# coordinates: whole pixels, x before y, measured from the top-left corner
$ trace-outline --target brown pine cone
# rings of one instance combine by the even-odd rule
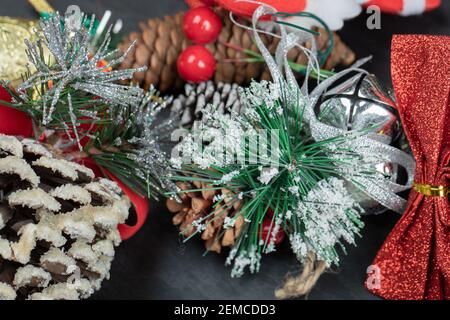
[[[180,193],[181,203],[173,199],[167,199],[166,204],[169,211],[175,214],[172,220],[173,224],[179,226],[180,232],[186,237],[193,235],[197,230],[194,222],[204,218],[213,212],[215,213],[203,221],[204,229],[201,233],[201,237],[204,242],[207,250],[220,253],[222,247],[228,247],[234,245],[235,240],[239,237],[244,223],[244,216],[238,213],[241,206],[241,202],[228,203],[232,193],[229,189],[213,190],[208,190],[209,186],[199,182],[195,182],[191,185],[185,182],[178,182],[177,185],[182,190],[205,189],[197,192],[192,192]],[[224,222],[227,217],[235,219],[233,226],[224,227]],[[218,204],[213,208],[214,197],[218,195],[222,196],[224,201]]]
[[[166,16],[162,19],[158,18],[150,19],[145,23],[140,23],[141,32],[131,32],[119,46],[122,51],[126,50],[133,41],[137,42],[136,46],[130,53],[120,67],[122,69],[147,65],[149,69],[145,72],[135,73],[133,81],[147,90],[152,83],[159,91],[165,91],[169,89],[181,88],[184,82],[179,76],[176,67],[176,60],[181,51],[192,44],[184,35],[183,28],[183,19],[184,11],[172,16]],[[253,41],[251,33],[236,25],[230,20],[228,15],[220,12],[223,22],[223,27],[218,40],[207,45],[208,49],[213,53],[218,63],[213,78],[214,82],[236,83],[240,85],[248,84],[252,78],[256,80],[271,78],[264,63],[230,62],[224,61],[248,58],[246,54],[233,48],[238,47],[258,52],[257,48]],[[356,55],[340,39],[338,35],[334,34],[335,45],[324,67],[327,69],[331,69],[340,64],[347,65],[354,61]],[[306,64],[306,57],[301,50],[294,48],[289,53],[289,60],[301,64]],[[279,39],[266,35],[260,35],[271,52],[275,51]],[[321,35],[316,38],[318,49],[323,49],[327,42],[327,34],[321,29]]]
[[[61,299],[68,300],[86,298],[99,289],[103,280],[109,278],[109,271],[114,255],[114,249],[121,241],[116,225],[124,222],[128,215],[130,204],[128,197],[124,196],[116,183],[106,179],[95,179],[92,170],[79,164],[60,159],[42,145],[31,139],[19,140],[12,136],[0,135],[0,300],[13,299]]]

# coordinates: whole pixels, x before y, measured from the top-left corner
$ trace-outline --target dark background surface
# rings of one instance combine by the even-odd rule
[[[260,273],[255,275],[247,274],[242,279],[230,279],[230,269],[224,266],[226,252],[220,255],[212,254],[202,257],[204,250],[203,244],[198,238],[183,245],[176,229],[171,222],[171,214],[164,208],[164,204],[152,202],[148,220],[143,229],[133,238],[125,242],[118,248],[111,272],[111,279],[104,282],[102,289],[93,296],[94,299],[274,299],[273,291],[282,281],[286,273],[298,271],[299,265],[286,243],[277,252],[264,256]],[[343,39],[356,53],[358,58],[373,55],[373,60],[365,67],[371,72],[375,73],[385,86],[391,86],[389,66],[390,42],[393,34],[413,33],[450,35],[450,1],[444,0],[440,9],[421,16],[405,17],[381,15],[381,30],[367,30],[366,25],[366,14],[347,22],[343,30],[339,32]],[[377,299],[363,288],[366,268],[371,262],[377,250],[400,216],[391,212],[380,215],[364,217],[366,226],[361,237],[357,242],[357,247],[349,247],[347,256],[343,255],[340,267],[322,276],[317,285],[309,295],[308,299]],[[118,0],[89,1],[85,0],[50,0],[51,5],[62,13],[69,4],[78,4],[84,12],[93,13],[100,17],[107,8],[113,12],[113,19],[122,18],[124,22],[123,33],[138,29],[138,22],[150,18],[174,13],[187,7],[182,0],[136,0],[132,1]],[[37,14],[25,0],[0,0],[0,15],[36,18]]]

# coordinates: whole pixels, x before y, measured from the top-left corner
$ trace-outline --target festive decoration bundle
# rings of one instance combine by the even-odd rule
[[[114,66],[122,62],[126,54],[120,56],[117,50],[111,51],[107,48],[110,41],[109,30],[99,48],[93,48],[90,39],[94,18],[87,24],[84,16],[76,23],[77,27],[73,29],[65,29],[60,16],[56,13],[49,17],[41,19],[40,25],[42,32],[38,41],[31,43],[26,39],[28,57],[35,70],[26,74],[26,81],[22,83],[13,91],[6,83],[3,88],[8,91],[12,101],[9,106],[24,112],[32,119],[34,126],[34,135],[45,141],[51,142],[57,149],[61,150],[71,159],[93,167],[98,173],[117,180],[124,188],[132,199],[138,212],[139,222],[137,227],[123,232],[126,239],[142,224],[148,208],[145,198],[151,196],[156,198],[163,188],[171,188],[171,182],[165,180],[166,162],[164,154],[159,148],[157,140],[171,130],[173,121],[169,119],[158,123],[153,122],[159,111],[163,108],[165,103],[152,88],[146,93],[138,87],[116,84],[117,81],[131,78],[134,72],[145,70],[145,66],[137,69],[111,70]],[[45,50],[50,51],[50,62],[45,56]],[[24,125],[31,131],[31,120]]]
[[[284,287],[276,292],[277,297],[284,298],[307,293],[322,272],[328,267],[339,263],[339,250],[345,250],[344,243],[353,244],[363,224],[359,218],[365,211],[360,202],[364,197],[351,190],[357,189],[368,197],[394,211],[401,212],[406,202],[395,194],[411,186],[414,161],[408,154],[389,145],[395,120],[384,106],[390,98],[379,95],[380,91],[373,80],[358,68],[363,61],[323,81],[319,80],[317,85],[310,93],[307,80],[300,89],[289,65],[287,53],[291,47],[297,46],[305,40],[313,41],[307,71],[319,73],[312,34],[305,32],[287,33],[281,24],[281,39],[274,59],[259,36],[256,23],[263,15],[276,13],[272,7],[261,6],[254,12],[253,25],[255,41],[270,70],[273,82],[252,82],[248,88],[241,90],[242,108],[239,112],[222,112],[213,106],[202,110],[201,123],[177,145],[172,161],[179,174],[172,175],[181,190],[181,203],[169,199],[167,203],[169,210],[176,213],[174,223],[180,225],[181,233],[188,238],[200,233],[208,250],[219,252],[224,245],[232,247],[225,264],[232,265],[232,276],[242,276],[247,267],[251,273],[259,271],[262,254],[273,252],[287,234],[294,254],[304,266],[305,272],[297,278],[288,279]],[[398,185],[393,173],[378,169],[381,163],[404,167],[407,173],[407,185]],[[358,96],[358,88],[363,84],[380,100],[378,104],[373,100]],[[346,111],[345,94],[356,90],[359,101]],[[331,90],[333,84],[351,72],[360,73],[343,84]],[[279,70],[285,70],[285,76]]]
[[[147,197],[156,197],[168,188],[174,190],[176,186],[166,179],[168,162],[158,143],[158,138],[171,131],[171,120],[154,123],[155,117],[165,104],[152,88],[146,93],[140,88],[116,83],[131,77],[133,73],[144,69],[111,70],[125,59],[117,50],[109,51],[109,30],[98,48],[92,46],[91,35],[94,19],[81,15],[74,20],[72,15],[60,16],[58,12],[41,19],[33,41],[25,40],[30,65],[23,81],[15,89],[6,82],[2,82],[1,131],[6,134],[21,136],[27,139],[1,135],[1,188],[2,192],[0,224],[1,247],[0,254],[0,298],[5,299],[70,299],[87,297],[100,287],[101,281],[109,276],[109,269],[114,253],[113,246],[134,234],[142,225],[148,212]],[[138,221],[134,226],[124,225],[131,203],[135,209]],[[40,142],[50,145],[51,152],[38,142],[28,138],[34,135]]]
[[[0,72],[15,83],[2,82],[0,89],[0,228],[0,299],[77,299],[89,297],[109,275],[115,247],[142,227],[148,212],[147,198],[167,197],[166,205],[186,241],[199,234],[208,251],[220,252],[229,246],[227,262],[234,278],[259,271],[263,255],[276,251],[285,237],[303,268],[298,276],[290,276],[275,294],[280,299],[307,294],[327,268],[338,265],[347,244],[355,244],[364,225],[360,216],[388,209],[400,213],[408,209],[374,260],[374,273],[366,282],[368,289],[382,297],[401,299],[449,299],[447,238],[449,161],[448,101],[449,37],[404,36],[393,39],[393,73],[398,102],[382,88],[374,76],[361,69],[367,58],[337,73],[329,71],[339,64],[350,65],[355,55],[332,30],[340,29],[344,20],[359,14],[362,5],[378,5],[387,12],[410,14],[436,8],[441,1],[346,1],[340,4],[339,14],[328,15],[336,1],[263,1],[269,5],[256,1],[192,0],[190,11],[141,24],[142,33],[131,33],[116,50],[110,50],[111,28],[106,31],[103,41],[93,40],[94,17],[66,15],[62,17],[50,8],[39,23],[3,17],[0,24],[25,40],[19,63],[11,57]],[[398,110],[418,163],[414,177],[415,161],[408,153],[391,145],[402,135]],[[173,150],[170,162],[161,144],[179,126],[188,130]],[[173,99],[162,99],[152,85],[163,91],[184,86],[184,93]],[[408,205],[397,193],[414,186]],[[133,206],[138,223],[128,227],[126,220]],[[398,182],[400,167],[406,172],[406,182]],[[171,116],[163,120],[158,114],[168,107]],[[418,80],[429,79],[426,87]],[[306,79],[299,85],[299,73]],[[420,72],[418,65],[430,66]]]

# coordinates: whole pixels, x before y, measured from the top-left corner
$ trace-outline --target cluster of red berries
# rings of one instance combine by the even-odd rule
[[[222,23],[220,18],[209,5],[213,4],[211,0],[202,0],[203,6],[192,8],[185,14],[183,24],[184,33],[188,39],[195,43],[195,44],[186,48],[179,56],[177,60],[177,68],[180,75],[186,81],[195,83],[207,81],[213,76],[216,66],[216,61],[213,55],[204,45],[208,43],[213,42],[218,38],[222,28]]]

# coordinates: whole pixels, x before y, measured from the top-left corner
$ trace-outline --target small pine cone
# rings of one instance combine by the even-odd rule
[[[204,111],[226,114],[232,113],[241,114],[244,110],[243,102],[241,100],[237,84],[228,84],[220,82],[217,84],[211,81],[198,84],[185,84],[184,89],[184,93],[177,96],[172,102],[170,106],[172,118],[180,118],[180,124],[186,128],[196,127],[201,122]]]
[[[181,51],[193,44],[185,36],[183,30],[183,21],[184,11],[175,15],[162,18],[150,19],[146,22],[140,23],[141,32],[133,32],[128,35],[119,46],[124,53],[135,40],[137,45],[128,55],[121,65],[121,69],[136,67],[148,65],[148,71],[136,73],[132,81],[147,89],[152,85],[162,92],[172,89],[180,89],[185,82],[179,77],[176,66],[176,61]],[[206,46],[215,56],[217,63],[216,71],[212,78],[214,82],[236,83],[240,85],[247,85],[252,79],[259,80],[270,80],[270,75],[264,63],[244,63],[243,59],[249,58],[244,52],[236,49],[237,47],[258,52],[251,33],[233,23],[226,12],[219,10],[218,14],[222,17],[223,27],[217,41],[211,43]],[[349,65],[355,58],[355,54],[341,40],[338,35],[334,34],[335,45],[329,57],[325,63],[325,68],[331,69],[340,64]],[[294,48],[289,53],[289,60],[297,63],[305,64],[307,60],[306,56],[300,49]],[[261,38],[270,51],[274,53],[280,39],[262,33]],[[322,50],[327,44],[327,33],[321,29],[320,35],[316,39],[318,49]],[[230,61],[243,60],[235,63],[225,62]]]
[[[235,238],[234,229],[235,228],[227,228],[224,233],[224,235],[221,242],[222,246],[230,246],[234,245]]]
[[[241,200],[230,202],[234,197],[234,193],[226,188],[219,191],[215,190],[208,190],[208,185],[203,184],[194,188],[203,188],[202,192],[191,193],[186,193],[187,197],[180,203],[173,199],[167,199],[166,204],[169,211],[176,214],[173,217],[173,224],[179,226],[180,231],[186,238],[198,231],[192,223],[199,219],[207,219],[204,222],[204,228],[201,234],[201,239],[204,240],[206,249],[215,252],[220,253],[222,247],[226,247],[233,246],[236,240],[240,235],[244,221],[244,217],[238,213],[241,205]],[[226,217],[235,218],[234,225],[224,228],[224,224]],[[220,195],[225,200],[213,208],[213,198]],[[183,190],[189,190],[193,188],[184,182],[177,185]],[[214,211],[214,215],[206,217],[212,213]]]
[[[124,222],[128,215],[130,204],[128,197],[124,196],[116,183],[106,179],[96,179],[92,170],[79,164],[58,158],[44,146],[31,139],[20,140],[12,136],[0,135],[0,188],[1,192],[0,207],[0,300],[12,299],[80,299],[88,297],[101,287],[102,280],[109,277],[109,271],[114,255],[114,249],[121,241],[116,225]]]

